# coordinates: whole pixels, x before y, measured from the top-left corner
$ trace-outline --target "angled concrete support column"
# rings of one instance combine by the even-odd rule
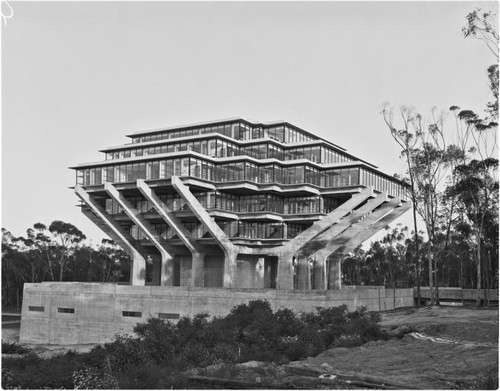
[[[131,235],[123,229],[105,209],[96,202],[94,197],[89,194],[82,186],[78,185],[75,188],[75,192],[80,199],[92,210],[87,212],[82,208],[82,212],[88,216],[95,223],[127,252],[132,259],[130,274],[130,281],[131,285],[145,285],[146,269],[146,263],[144,258],[140,253],[145,253],[141,246],[137,245]]]
[[[169,251],[168,246],[155,229],[151,226],[149,222],[145,220],[139,211],[133,207],[123,195],[110,183],[105,183],[104,186],[105,191],[119,204],[127,215],[148,237],[160,253],[161,257],[161,276],[160,281],[161,285],[166,285],[170,286],[173,285],[173,262],[171,254],[171,250]]]
[[[171,176],[171,182],[173,186],[186,203],[190,209],[205,227],[221,248],[224,254],[224,266],[223,287],[229,288],[234,287],[236,270],[236,258],[239,250],[232,243],[222,229],[218,225],[213,218],[211,218],[207,212],[190,191],[188,187],[182,183],[181,179],[177,176]]]
[[[368,200],[365,205],[355,210],[349,215],[346,216],[311,240],[304,244],[300,251],[303,256],[308,257],[325,247],[330,241],[348,229],[349,227],[365,218],[377,208],[384,203],[388,203],[389,199],[387,193],[382,193],[373,198]]]
[[[360,205],[369,198],[374,197],[373,188],[372,187],[361,190],[363,191],[354,195],[348,200],[327,215],[322,219],[317,221],[310,227],[284,245],[284,251],[290,253],[294,254],[302,248],[306,244],[329,228]]]
[[[175,233],[192,254],[192,278],[191,285],[195,287],[203,287],[204,273],[204,260],[206,249],[201,245],[197,241],[189,230],[187,230],[179,219],[175,215],[147,184],[143,179],[137,179],[137,187],[142,194],[149,202],[167,224]]]
[[[397,200],[387,204],[387,209],[375,212],[367,218],[365,224],[361,224],[351,227],[351,229],[345,232],[344,238],[340,238],[339,242],[330,247],[329,250],[333,250],[336,257],[340,256],[341,257],[348,253],[367,240],[375,234],[411,208],[411,202],[408,201],[398,206]],[[391,211],[387,213],[389,209]]]

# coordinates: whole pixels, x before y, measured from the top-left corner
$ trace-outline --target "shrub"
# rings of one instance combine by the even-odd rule
[[[216,357],[209,349],[199,342],[194,341],[187,344],[181,351],[178,358],[179,366],[182,369],[193,367],[205,367],[214,364],[218,361]]]
[[[95,368],[89,367],[91,368],[85,368],[75,371],[72,376],[74,389],[118,389],[119,387],[117,380],[113,376],[112,374],[107,371],[101,371]]]
[[[2,368],[1,373],[2,371],[2,376],[1,385],[2,389],[10,389],[14,388],[13,385],[14,375],[12,371],[8,369],[4,368]]]
[[[5,342],[2,339],[2,354],[21,354],[19,355],[27,354],[33,351],[32,350],[32,349],[21,345],[15,342],[11,343]]]
[[[147,363],[150,361],[150,357],[146,354],[144,346],[139,339],[126,335],[117,334],[112,342],[104,344],[105,354],[108,357],[111,370],[119,372],[124,370],[125,367],[129,365],[139,365]],[[98,347],[97,351],[102,356],[103,352]],[[90,353],[94,352],[95,347]]]
[[[10,370],[13,373],[12,386],[16,388],[27,389],[55,389],[59,388],[72,389],[73,385],[72,374],[83,367],[81,355],[70,352],[63,355],[54,356],[48,359],[42,359],[31,353],[23,357],[17,358],[7,358],[2,361],[3,368]]]
[[[149,360],[157,363],[166,360],[172,360],[174,357],[175,343],[179,344],[178,337],[178,330],[168,321],[152,317],[147,320],[147,323],[137,324],[134,328],[134,332],[138,335],[141,348],[141,354],[147,356]]]

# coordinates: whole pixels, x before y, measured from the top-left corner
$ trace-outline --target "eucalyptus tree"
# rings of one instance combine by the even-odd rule
[[[444,114],[433,109],[431,119],[426,121],[421,114],[417,113],[415,108],[403,106],[400,110],[401,124],[399,128],[395,123],[393,109],[386,103],[382,111],[383,118],[390,131],[391,135],[401,148],[401,157],[405,158],[407,165],[407,174],[409,178],[409,190],[414,210],[413,214],[417,264],[417,279],[418,299],[420,299],[420,257],[418,243],[417,212],[421,217],[425,224],[429,242],[427,257],[429,269],[429,284],[431,295],[431,305],[435,304],[437,292],[434,292],[435,278],[433,270],[437,270],[436,260],[433,255],[433,245],[438,224],[439,195],[443,185],[449,163],[449,155],[443,130]]]
[[[50,233],[50,239],[52,244],[57,251],[57,263],[59,267],[59,281],[63,281],[64,270],[68,262],[75,259],[74,257],[75,251],[79,245],[86,237],[79,229],[70,223],[62,222],[64,221],[54,220],[47,229]]]

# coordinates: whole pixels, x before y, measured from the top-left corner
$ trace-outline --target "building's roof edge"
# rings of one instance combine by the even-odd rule
[[[191,128],[206,125],[225,123],[231,122],[242,121],[255,125],[259,124],[258,122],[254,122],[240,117],[233,117],[229,118],[209,121],[205,121],[183,125],[176,126],[172,126],[140,131],[128,134],[125,136],[130,138],[134,137],[151,134],[162,132],[164,131]]]
[[[291,123],[287,121],[281,120],[277,120],[265,122],[256,121],[241,117],[232,117],[230,118],[222,119],[218,120],[206,121],[184,125],[167,127],[165,128],[159,128],[131,133],[125,136],[131,138],[135,137],[150,134],[159,133],[164,131],[185,129],[197,127],[205,125],[211,125],[227,123],[241,121],[251,125],[255,125],[270,126],[283,124],[289,126],[316,138],[325,141],[339,149],[346,152],[346,149],[314,134]]]

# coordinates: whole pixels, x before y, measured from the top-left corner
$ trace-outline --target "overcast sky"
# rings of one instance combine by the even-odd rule
[[[425,115],[434,105],[443,110],[455,105],[481,112],[491,98],[485,69],[495,60],[482,43],[462,36],[465,15],[476,7],[497,12],[497,2],[106,2],[10,2],[15,14],[2,28],[2,225],[16,235],[24,235],[27,228],[39,221],[47,224],[56,219],[71,222],[96,243],[106,236],[75,208],[78,198],[69,187],[74,185],[76,175],[68,166],[104,159],[98,149],[130,142],[125,136],[132,132],[239,116],[258,121],[285,120],[329,140],[377,166],[389,174],[404,173],[404,165],[380,115],[381,103],[390,102],[393,106],[414,105]]]

